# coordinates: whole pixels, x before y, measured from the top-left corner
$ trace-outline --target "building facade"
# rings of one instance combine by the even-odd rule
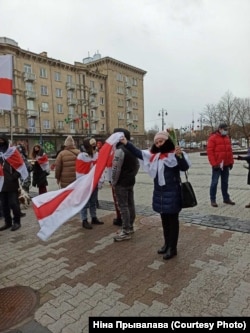
[[[72,135],[79,146],[84,137],[90,136],[103,141],[112,133],[115,127],[128,128],[136,144],[140,146],[145,146],[144,127],[144,90],[143,83],[145,71],[109,57],[102,58],[99,53],[85,59],[81,62],[75,62],[73,65],[48,57],[46,51],[39,54],[21,49],[16,41],[0,36],[0,55],[11,54],[13,58],[13,108],[12,112],[0,110],[0,132],[11,136],[12,140],[22,142],[29,151],[34,144],[41,143],[50,157],[57,151],[68,135]]]

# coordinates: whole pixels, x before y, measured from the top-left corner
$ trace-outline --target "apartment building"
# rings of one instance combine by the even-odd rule
[[[69,64],[57,59],[49,58],[46,52],[36,53],[21,49],[16,41],[5,37],[0,37],[0,55],[9,54],[13,55],[13,108],[12,112],[0,110],[0,132],[10,135],[13,141],[21,141],[30,150],[34,144],[41,143],[49,155],[53,155],[64,141],[67,135],[72,135],[79,146],[85,136],[90,136],[103,141],[112,133],[115,127],[121,127],[129,129],[136,144],[143,147],[145,143],[144,132],[144,93],[143,82],[146,71],[129,65],[109,57],[102,58],[98,52],[92,57],[84,58],[82,62],[77,62]]]

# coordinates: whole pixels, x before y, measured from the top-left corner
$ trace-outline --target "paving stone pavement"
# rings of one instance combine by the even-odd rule
[[[180,233],[177,257],[165,262],[156,250],[162,245],[162,230],[159,216],[153,212],[151,207],[152,191],[152,180],[143,172],[139,172],[135,189],[135,198],[137,215],[134,233],[131,240],[118,243],[112,240],[117,228],[111,223],[115,216],[110,186],[107,182],[99,192],[99,199],[101,207],[98,211],[98,215],[105,223],[90,230],[83,229],[78,215],[67,222],[45,243],[36,236],[39,226],[31,207],[26,210],[27,215],[22,220],[22,228],[15,232],[7,230],[0,233],[0,288],[19,285],[30,287],[39,293],[40,298],[34,316],[4,332],[41,333],[88,333],[88,317],[93,316],[139,316],[173,317],[178,316],[220,316],[224,317],[235,316],[250,316],[250,209],[246,209],[245,205],[250,202],[250,189],[247,183],[247,170],[243,168],[244,161],[236,161],[230,175],[229,187],[232,200],[236,202],[236,206],[224,205],[219,186],[217,196],[218,208],[211,207],[209,199],[209,188],[211,173],[206,156],[202,156],[198,153],[191,153],[190,157],[192,165],[188,174],[197,196],[198,207],[184,209],[180,215]],[[53,172],[49,177],[49,190],[56,189]],[[31,193],[36,196],[36,189],[32,188]]]

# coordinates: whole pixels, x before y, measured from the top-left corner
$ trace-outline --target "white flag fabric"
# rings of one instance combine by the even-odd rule
[[[12,88],[13,72],[13,68],[12,55],[1,55],[0,58],[0,110],[4,110],[11,111],[12,109],[12,103],[13,99],[12,94]]]
[[[41,240],[45,241],[62,225],[81,210],[87,203],[93,191],[96,187],[101,176],[107,164],[112,147],[125,135],[120,132],[118,132],[111,135],[106,141],[99,153],[99,156],[97,162],[88,174],[81,176],[65,188],[45,193],[32,198],[34,212],[38,220],[40,226],[40,230],[37,235]]]

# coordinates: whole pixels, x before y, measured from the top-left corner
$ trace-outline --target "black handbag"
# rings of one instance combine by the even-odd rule
[[[196,196],[193,188],[191,184],[188,180],[187,172],[185,172],[185,175],[186,181],[182,182],[181,180],[181,191],[182,203],[181,207],[184,208],[188,208],[197,206],[198,203],[197,202]]]

